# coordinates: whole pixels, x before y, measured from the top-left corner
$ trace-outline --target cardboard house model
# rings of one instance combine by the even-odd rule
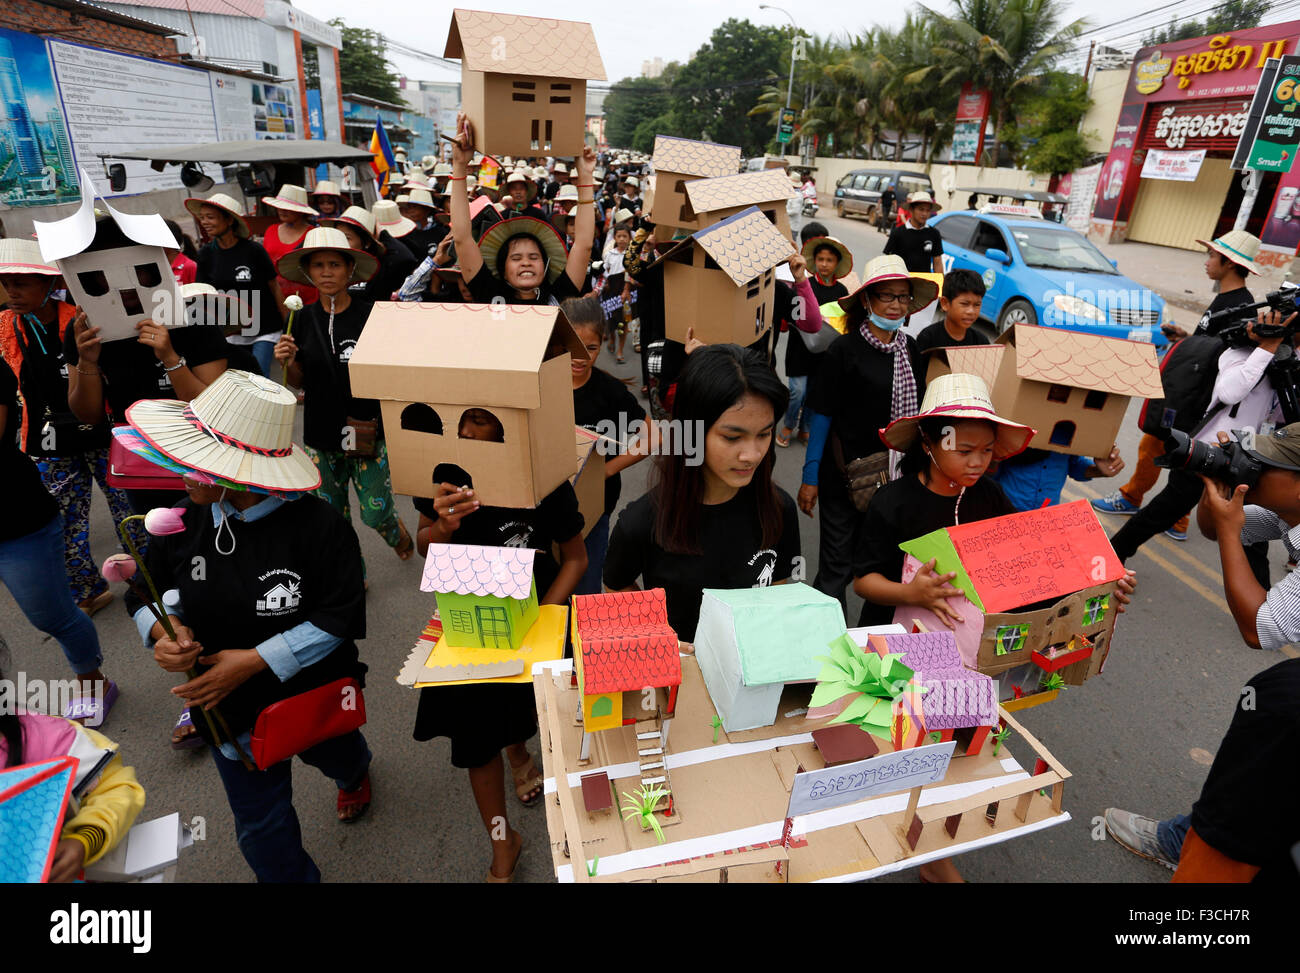
[[[774,724],[782,692],[787,682],[816,682],[827,644],[845,633],[843,613],[838,601],[802,583],[730,590],[704,589],[695,641],[696,658],[715,708],[727,733]]]
[[[868,647],[881,655],[900,654],[902,663],[915,672],[914,680],[925,691],[899,700],[890,734],[896,750],[956,739],[963,754],[969,756],[979,753],[989,733],[998,722],[996,690],[992,677],[964,668],[953,632],[945,631],[899,634],[873,634],[868,637]]]
[[[999,681],[998,699],[1011,699],[1013,686],[1035,688],[1056,673],[1066,685],[1078,685],[1102,671],[1116,620],[1115,584],[1126,575],[1089,503],[1081,500],[938,530],[900,545],[906,556],[902,580],[907,583],[921,565],[935,559],[937,573],[958,572],[952,584],[964,593],[948,600],[963,620],[954,631],[963,664]],[[945,624],[926,609],[900,605],[894,620],[910,630],[917,621],[924,630],[939,631]]]
[[[688,329],[694,327],[695,337],[706,343],[735,343],[746,347],[761,337],[772,326],[775,268],[792,254],[792,242],[755,207],[751,206],[738,214],[713,225],[680,242],[664,256],[665,316],[666,338],[685,343]]]
[[[604,514],[605,494],[605,456],[601,451],[597,434],[580,426],[575,426],[576,469],[569,479],[578,498],[579,510],[585,520],[582,534],[584,539]]]
[[[686,182],[687,208],[696,227],[702,229],[735,215],[751,206],[756,206],[788,239],[792,235],[785,203],[795,192],[788,177],[783,169],[769,169],[756,172],[749,172]]]
[[[573,596],[572,631],[576,674],[582,699],[583,732],[592,733],[635,723],[648,718],[670,719],[674,712],[682,676],[677,635],[668,622],[664,589],[610,593]],[[647,689],[654,690],[655,706],[646,710]]]
[[[530,508],[575,474],[575,433],[570,356],[587,357],[585,349],[558,307],[519,305],[376,304],[348,365],[353,395],[380,400],[394,491],[404,495],[433,497],[435,468],[442,464],[459,467],[456,476],[466,475],[484,505]],[[472,407],[489,411],[500,421],[505,435],[500,443],[458,438],[462,415]]]
[[[0,832],[7,838],[0,846],[0,882],[32,884],[47,882],[55,856],[61,828],[79,766],[78,758],[64,755],[41,761],[0,768]]]
[[[184,324],[184,306],[164,248],[178,248],[179,244],[158,213],[143,215],[118,213],[106,200],[98,199],[108,216],[97,219],[95,206],[98,193],[87,171],[81,170],[81,206],[70,217],[54,222],[33,222],[43,259],[57,264],[73,302],[85,310],[88,318],[100,329],[101,342],[139,337],[134,326],[147,317],[171,327]]]
[[[668,734],[682,678],[678,638],[668,622],[664,589],[573,596],[572,633],[576,680],[581,698],[582,739],[579,759],[589,760],[593,733],[633,725],[638,764],[637,775],[643,788],[660,787],[670,795],[666,813],[672,815],[672,787],[667,761]],[[602,771],[584,780],[584,800],[590,812],[605,802],[595,800],[597,795],[609,796],[609,776]]]
[[[1083,456],[1105,456],[1110,452],[1131,397],[1150,398],[1164,395],[1154,346],[1147,343],[1040,326],[1014,325],[993,345],[939,349],[933,354],[927,380],[950,371],[974,374],[985,380],[998,414],[1038,430],[1029,447]]]
[[[533,572],[534,549],[452,544],[430,544],[419,589],[436,593],[443,634],[449,645],[468,648],[519,649],[540,612]]]
[[[586,127],[586,81],[607,79],[591,24],[461,9],[454,9],[444,57],[462,60],[461,98],[463,110],[474,125],[477,147],[486,154],[524,156],[545,155],[575,157],[583,152]]]
[[[743,150],[738,146],[699,141],[663,135],[656,135],[652,160],[655,175],[653,204],[649,207],[650,217],[655,224],[670,229],[684,229],[692,231],[703,228],[691,207],[686,192],[686,186],[692,181],[706,178],[730,176],[739,172]]]

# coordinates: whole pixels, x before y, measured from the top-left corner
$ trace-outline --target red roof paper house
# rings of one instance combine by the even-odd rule
[[[905,584],[923,564],[935,558],[937,573],[957,572],[953,585],[964,593],[948,601],[963,619],[954,632],[963,664],[999,680],[999,699],[1011,699],[1011,684],[1035,689],[1040,681],[1058,672],[1065,685],[1077,685],[1100,672],[1108,652],[1116,615],[1115,589],[1125,572],[1088,502],[1081,500],[938,530],[900,545],[906,556],[902,580]],[[925,629],[936,632],[946,627],[933,613],[915,606],[900,606],[894,620],[911,630],[916,621]]]
[[[916,702],[915,713],[902,708],[896,711],[891,734],[895,748],[900,749],[956,739],[964,748],[965,756],[979,753],[988,734],[998,722],[996,688],[991,677],[966,669],[962,663],[955,636],[950,630],[932,632],[868,636],[869,647],[882,656],[900,654],[905,665],[915,673],[915,681],[926,690]]]
[[[573,596],[573,643],[578,682],[583,699],[583,724],[585,733],[614,728],[655,716],[661,710],[664,717],[672,716],[682,676],[677,635],[668,623],[664,589]],[[666,701],[653,712],[640,716],[644,708],[644,689],[666,690]]]

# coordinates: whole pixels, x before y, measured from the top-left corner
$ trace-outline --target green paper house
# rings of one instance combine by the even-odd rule
[[[435,593],[444,636],[450,646],[474,648],[518,649],[540,613],[533,572],[534,549],[529,548],[499,547],[451,544],[430,544],[425,564],[420,590]]]
[[[696,658],[716,710],[728,733],[774,724],[782,691],[787,683],[816,681],[822,665],[816,658],[825,654],[827,644],[846,631],[843,613],[838,601],[802,583],[740,589],[704,589],[695,640]]]

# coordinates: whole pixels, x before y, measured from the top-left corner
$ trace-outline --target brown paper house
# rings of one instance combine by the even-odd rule
[[[605,491],[605,457],[597,446],[599,436],[580,426],[575,426],[576,470],[569,479],[578,498],[579,510],[584,518],[583,538],[587,535],[604,513]]]
[[[1115,582],[1107,582],[1071,594],[1046,607],[1032,611],[992,614],[984,616],[985,628],[980,641],[977,659],[978,671],[994,677],[1030,663],[1037,667],[1035,674],[1060,672],[1066,685],[1078,685],[1100,672],[1108,654],[1116,619]]]
[[[698,228],[705,228],[736,214],[750,206],[756,206],[787,238],[791,236],[786,202],[794,193],[790,180],[783,169],[769,169],[763,171],[742,173],[719,177],[694,180],[685,184],[687,203],[683,212],[689,212]]]
[[[586,357],[585,349],[558,307],[469,304],[452,305],[376,303],[348,366],[353,395],[380,400],[394,492],[414,496],[434,496],[434,469],[440,464],[455,464],[469,475],[479,500],[485,505],[530,508],[575,474],[575,437],[570,356]],[[500,443],[458,438],[462,415],[471,407],[488,410],[503,424],[504,441]]]
[[[775,267],[791,255],[792,243],[755,207],[751,207],[682,241],[664,256],[665,318],[666,338],[685,343],[688,328],[694,328],[696,338],[706,343],[752,344],[772,326]]]
[[[455,8],[443,57],[462,60],[462,108],[475,126],[477,146],[487,154],[523,156],[542,154],[573,157],[583,152],[586,116],[586,81],[607,79],[591,25],[586,23],[459,9]]]
[[[1163,395],[1158,363],[1152,344],[1039,326],[1014,325],[993,345],[938,349],[932,355],[927,380],[951,372],[971,373],[983,378],[990,390],[994,407],[1000,415],[1038,430],[1029,447],[1082,456],[1106,456],[1110,451],[1131,397],[1149,398]]]
[[[686,195],[686,186],[692,181],[704,178],[729,176],[737,173],[741,163],[741,148],[737,146],[698,141],[662,135],[656,135],[652,160],[655,176],[653,201],[647,208],[654,223],[665,228],[695,230],[705,227],[696,218]]]

